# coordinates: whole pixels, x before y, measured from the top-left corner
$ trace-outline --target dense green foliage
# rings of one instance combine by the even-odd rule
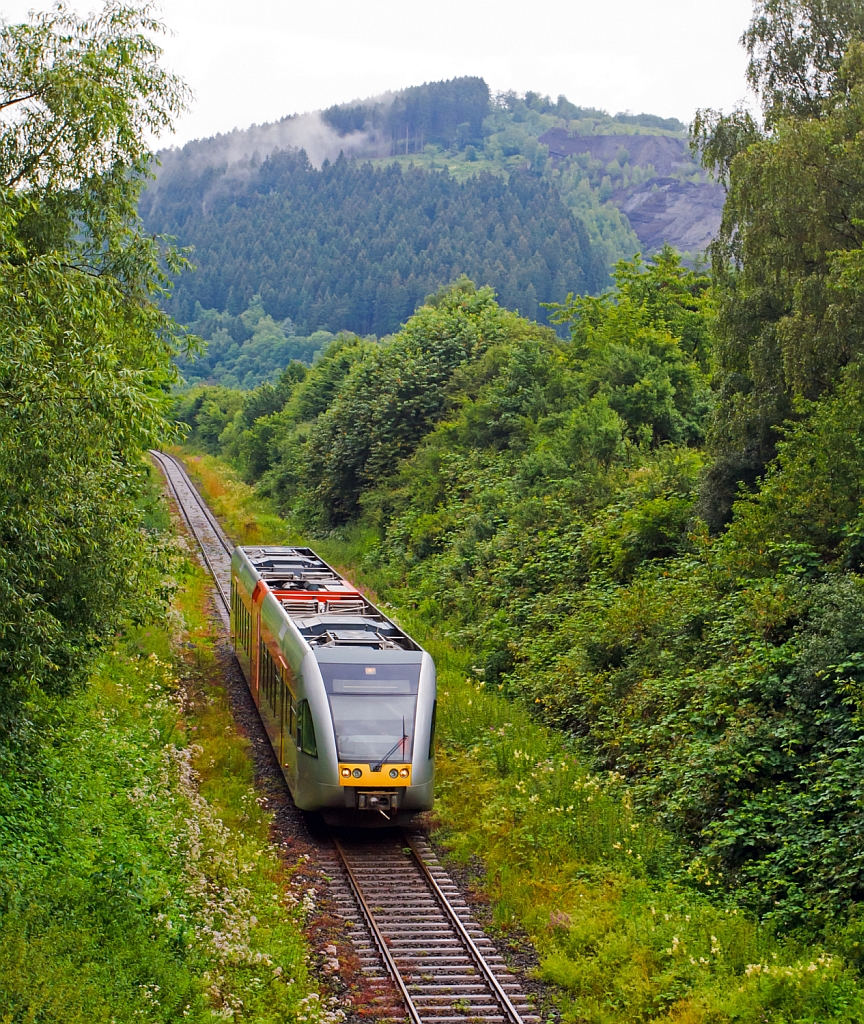
[[[204,310],[197,304],[188,327],[191,333],[207,342],[202,352],[183,353],[175,359],[186,384],[218,383],[230,388],[249,389],[278,378],[289,363],[296,361],[308,364],[328,345],[335,335],[326,331],[317,331],[307,337],[298,335],[291,319],[277,321],[265,313],[260,296],[252,296],[248,307],[237,316],[212,310]]]
[[[141,614],[159,600],[160,558],[146,537],[138,497],[146,479],[141,451],[169,434],[163,412],[173,372],[174,327],[155,302],[163,293],[158,244],[141,232],[135,211],[140,190],[137,177],[149,158],[145,137],[166,125],[185,97],[181,85],[160,68],[152,33],[160,27],[144,12],[111,1],[102,13],[81,21],[60,5],[24,24],[0,26],[0,101],[5,111],[0,137],[0,610],[0,704],[31,682],[55,690],[67,689],[87,672],[89,656],[127,614]]]
[[[850,366],[837,393],[805,410],[786,435],[775,467],[756,496],[738,500],[730,530],[713,541],[694,516],[712,404],[708,381],[713,310],[707,279],[685,270],[668,250],[653,264],[621,264],[615,295],[574,299],[557,313],[572,331],[568,342],[499,308],[488,291],[464,283],[437,296],[386,346],[338,347],[295,384],[281,409],[252,422],[227,391],[211,396],[226,425],[219,437],[187,400],[183,408],[199,442],[227,454],[299,521],[319,531],[363,517],[381,537],[369,561],[381,580],[433,622],[445,621],[473,650],[480,677],[577,735],[602,767],[621,773],[690,847],[689,876],[705,890],[732,887],[744,903],[788,927],[836,927],[861,899],[864,869],[859,823],[858,761],[864,742],[857,683],[864,649],[859,510],[864,491],[860,373]],[[340,353],[345,374],[322,407],[305,403]]]
[[[568,291],[592,291],[603,285],[607,270],[595,255],[583,225],[568,211],[550,183],[530,174],[513,174],[508,180],[488,173],[459,182],[447,172],[415,168],[358,166],[343,159],[316,171],[301,153],[277,152],[237,182],[226,169],[176,170],[160,178],[158,190],[146,193],[142,206],[145,222],[194,246],[198,273],[182,277],[168,306],[183,323],[196,319],[195,304],[239,315],[257,293],[268,313],[277,320],[290,318],[300,332],[349,330],[382,336],[398,328],[429,292],[465,273],[494,285],[505,304],[535,318],[542,313],[538,303],[563,300]]]
[[[796,415],[795,400],[816,398],[832,391],[841,368],[861,356],[861,313],[857,269],[863,242],[861,195],[864,167],[860,130],[864,116],[864,46],[860,5],[833,0],[819,4],[773,3],[770,30],[765,28],[759,11],[747,39],[751,45],[750,77],[760,90],[766,112],[767,134],[737,115],[706,122],[709,160],[727,166],[729,192],[721,231],[713,250],[719,316],[716,333],[717,386],[724,398],[711,442],[718,456],[706,483],[705,516],[715,530],[727,518],[739,480],[752,487],[774,454],[779,424]],[[801,21],[799,47],[787,46],[785,26],[790,19]],[[756,54],[752,48],[756,28],[767,41]]]

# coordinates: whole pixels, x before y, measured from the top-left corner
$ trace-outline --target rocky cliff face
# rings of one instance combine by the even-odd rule
[[[683,252],[695,253],[704,251],[719,230],[725,198],[725,190],[719,184],[683,182],[675,178],[657,177],[637,186],[615,192],[610,199],[627,216],[634,231],[647,252],[655,251],[667,242]]]
[[[617,190],[608,200],[625,214],[646,252],[657,251],[665,242],[685,252],[695,253],[704,251],[719,229],[725,197],[725,190],[715,183],[686,181],[674,176],[692,168],[692,156],[686,141],[680,137],[645,135],[617,135],[571,136],[563,129],[552,129],[538,140],[549,147],[550,158],[558,161],[587,153],[591,159],[607,163],[617,159],[622,149],[626,150],[628,162],[634,167],[652,167],[657,175],[640,184]]]

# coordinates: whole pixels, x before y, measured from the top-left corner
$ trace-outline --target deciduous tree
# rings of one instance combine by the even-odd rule
[[[89,656],[125,615],[141,611],[157,594],[158,567],[144,540],[140,499],[145,472],[141,450],[166,438],[165,398],[174,377],[170,360],[178,339],[172,322],[156,305],[164,285],[160,258],[177,267],[181,258],[142,233],[134,211],[149,157],[147,137],[167,125],[186,100],[183,84],[160,67],[155,34],[162,30],[148,8],[109,1],[100,14],[80,19],[62,4],[21,24],[0,26],[0,308],[0,697],[28,682],[57,690],[70,686],[87,666]]]

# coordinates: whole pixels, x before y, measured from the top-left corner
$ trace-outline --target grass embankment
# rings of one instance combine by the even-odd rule
[[[736,908],[733,894],[711,893],[710,877],[698,879],[683,874],[673,839],[636,811],[621,779],[594,776],[566,737],[538,725],[526,710],[487,690],[472,670],[470,653],[460,650],[408,608],[395,607],[396,616],[434,655],[438,670],[440,703],[436,810],[442,838],[460,861],[478,855],[486,866],[486,882],[496,921],[504,934],[515,924],[527,930],[541,957],[541,976],[560,985],[565,1020],[595,1024],[631,1024],[638,1021],[720,1024],[731,1021],[818,1024],[864,1020],[864,995],[859,974],[840,958],[773,933]],[[300,543],[305,539],[216,458],[187,456],[187,466],[229,533],[240,543]],[[377,583],[359,567],[372,538],[358,532],[347,539],[314,540],[314,546],[326,559],[349,570],[357,582]]]
[[[186,563],[172,621],[163,627],[131,628],[99,662],[86,690],[61,700],[42,699],[27,708],[28,723],[12,744],[0,745],[0,1023],[87,1024],[231,1020],[258,1022],[334,1019],[323,1007],[306,964],[306,945],[301,932],[305,911],[286,869],[268,843],[269,816],[257,802],[246,741],[237,734],[220,680],[206,607],[210,584],[201,569]]]

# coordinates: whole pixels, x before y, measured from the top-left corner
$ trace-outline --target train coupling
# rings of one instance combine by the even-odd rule
[[[398,809],[399,795],[397,791],[387,792],[378,791],[370,792],[357,791],[356,796],[357,802],[356,806],[360,810],[380,811],[385,814]]]

